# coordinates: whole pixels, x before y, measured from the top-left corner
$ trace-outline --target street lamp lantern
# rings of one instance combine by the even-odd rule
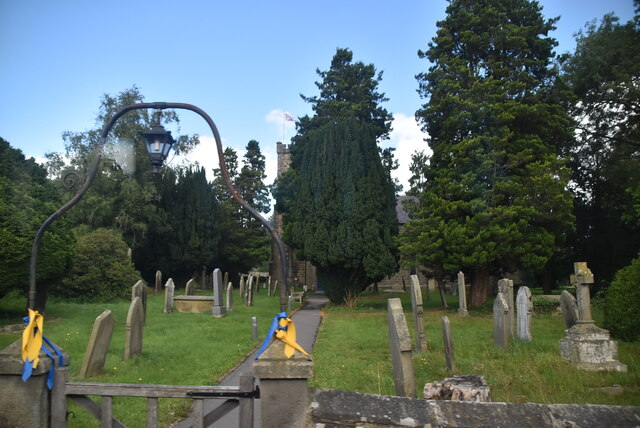
[[[168,155],[175,141],[171,134],[171,132],[166,130],[160,123],[158,118],[158,120],[152,124],[152,128],[150,130],[139,133],[144,139],[146,148],[149,155],[150,161],[153,167],[153,172],[157,173]]]

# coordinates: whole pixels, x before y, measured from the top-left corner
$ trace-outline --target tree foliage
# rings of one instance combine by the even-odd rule
[[[551,65],[555,43],[548,35],[557,19],[544,20],[538,3],[525,0],[451,0],[447,9],[447,18],[437,23],[438,30],[427,51],[418,54],[433,63],[428,72],[418,74],[419,92],[429,101],[415,114],[429,136],[429,145],[433,152],[426,173],[426,182],[421,183],[420,207],[402,237],[402,251],[408,260],[416,260],[432,268],[439,277],[459,271],[470,271],[472,279],[471,305],[482,305],[488,297],[490,274],[525,268],[540,270],[545,266],[572,226],[571,196],[567,191],[568,171],[556,153],[571,137],[571,121],[565,111],[563,94],[556,82],[556,72]]]
[[[610,331],[613,336],[626,341],[636,341],[640,339],[640,286],[640,253],[628,266],[627,266],[617,272],[611,284],[606,291],[605,308],[605,318],[604,327]]]

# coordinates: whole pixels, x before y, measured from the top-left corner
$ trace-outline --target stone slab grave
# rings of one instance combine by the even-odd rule
[[[465,278],[464,273],[460,271],[457,276],[458,284],[459,306],[458,313],[464,316],[468,316],[467,304],[466,299],[466,293]]]
[[[577,322],[579,318],[578,315],[578,309],[575,297],[572,294],[565,290],[563,290],[560,297],[560,305],[566,327],[569,328],[573,327]]]
[[[422,294],[419,280],[417,275],[411,275],[411,299],[416,335],[416,351],[420,352],[427,347],[423,316],[424,311],[423,306]]]
[[[483,376],[475,375],[457,375],[440,381],[431,382],[426,384],[423,391],[425,399],[430,400],[447,400],[477,402],[491,402],[490,390]]]
[[[163,309],[163,313],[170,313],[173,311],[174,303],[174,298],[175,286],[172,278],[169,278],[165,286],[164,304]]]
[[[493,328],[494,342],[495,346],[505,349],[508,347],[511,330],[509,325],[510,321],[509,313],[510,309],[507,301],[507,297],[502,293],[498,293],[494,301],[493,308],[493,318],[494,330]]]
[[[388,299],[388,308],[387,313],[389,342],[391,350],[393,372],[396,394],[400,396],[416,397],[416,390],[414,372],[412,360],[412,348],[411,341],[403,309],[399,298]]]
[[[590,270],[585,262],[578,262],[573,264],[575,274],[571,276],[571,282],[576,288],[578,311],[578,320],[574,326],[566,330],[566,337],[560,341],[560,353],[566,359],[575,363],[578,369],[590,371],[610,371],[627,372],[627,366],[618,361],[618,351],[617,342],[610,339],[609,332],[596,326],[591,314],[589,284],[594,283],[594,277]]]
[[[224,285],[222,271],[218,268],[214,269],[212,276],[213,278],[213,293],[212,312],[212,316],[217,317],[221,317],[225,315],[227,310],[225,305],[224,298]]]
[[[127,360],[134,357],[142,352],[142,346],[144,322],[144,315],[141,298],[135,297],[130,305],[126,321],[125,346],[124,359]]]
[[[532,307],[531,293],[528,287],[524,286],[521,286],[518,291],[516,300],[517,316],[517,321],[516,338],[525,341],[531,341],[532,337],[531,330],[533,306]]]
[[[79,374],[79,378],[86,378],[100,373],[104,367],[104,365],[114,330],[115,322],[114,316],[110,310],[105,310],[102,314],[97,317],[94,323],[91,335],[87,347]]]

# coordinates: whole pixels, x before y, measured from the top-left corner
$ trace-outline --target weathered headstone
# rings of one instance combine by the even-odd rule
[[[578,310],[576,300],[572,294],[565,290],[563,290],[560,297],[560,305],[561,309],[565,322],[567,328],[571,328],[577,323],[578,319]]]
[[[531,327],[533,306],[532,308],[531,293],[527,286],[521,286],[518,291],[516,300],[517,316],[517,327],[516,336],[519,340],[530,341],[532,340]]]
[[[223,284],[228,284],[229,282],[229,272],[225,272],[223,276]]]
[[[189,296],[194,295],[195,295],[195,280],[193,279],[191,279],[186,283],[185,288],[185,295]]]
[[[508,345],[510,335],[509,320],[509,313],[510,309],[507,302],[506,298],[503,293],[498,293],[494,301],[493,308],[494,336],[494,342],[495,346],[506,349]]]
[[[147,288],[145,282],[139,279],[132,288],[132,301],[136,297],[140,297],[143,307],[144,317],[145,323],[146,321],[147,295]]]
[[[450,322],[447,316],[442,316],[442,325],[443,343],[445,354],[446,364],[448,372],[452,372],[456,370],[456,365],[454,349],[451,332],[451,327]]]
[[[175,286],[172,278],[169,278],[165,285],[164,308],[163,313],[171,313],[173,309],[174,302],[174,298]]]
[[[229,282],[227,286],[226,293],[226,302],[225,306],[227,311],[231,311],[233,308],[233,286],[231,282]]]
[[[593,371],[610,371],[627,372],[627,366],[618,360],[618,351],[617,342],[610,339],[609,332],[596,326],[591,315],[589,284],[594,283],[594,277],[585,262],[574,263],[575,274],[571,276],[571,282],[576,287],[578,312],[578,320],[574,326],[566,330],[566,337],[560,341],[560,353],[566,359],[575,363],[578,369]]]
[[[246,285],[245,284],[245,280],[244,275],[240,275],[239,290],[240,299],[245,299],[246,297],[246,293],[245,289]]]
[[[400,396],[416,397],[416,390],[412,358],[412,350],[411,341],[403,309],[399,298],[388,299],[388,331],[393,367],[393,372],[396,394]]]
[[[513,281],[507,278],[503,278],[498,281],[498,285],[499,293],[503,293],[508,304],[510,309],[509,316],[509,323],[510,333],[513,337],[515,334],[515,301]]]
[[[249,306],[253,306],[254,286],[253,278],[254,277],[250,276],[248,282],[246,300],[246,305]]]
[[[136,297],[130,305],[126,321],[126,329],[125,346],[124,359],[127,360],[134,357],[142,352],[142,344],[144,321],[144,315],[140,298]]]
[[[160,270],[158,270],[156,271],[155,280],[155,287],[154,289],[155,293],[159,293],[162,287],[162,274]]]
[[[212,311],[212,315],[215,317],[223,317],[226,313],[226,307],[223,303],[224,291],[224,286],[222,273],[220,269],[216,268],[213,272],[212,276],[213,278],[213,293],[214,301]]]
[[[115,320],[110,310],[105,310],[102,314],[97,317],[94,323],[93,328],[87,347],[82,365],[80,370],[79,377],[84,378],[97,374],[103,369],[112,336],[114,330]]]
[[[411,275],[411,298],[414,321],[415,325],[416,347],[416,352],[420,352],[427,346],[424,326],[423,313],[424,311],[423,306],[422,295],[419,280],[417,275]]]
[[[426,384],[423,391],[425,399],[430,400],[446,400],[476,402],[490,402],[490,390],[483,376],[475,375],[457,375],[441,381],[432,382]]]
[[[466,293],[465,278],[463,272],[460,271],[458,274],[458,284],[459,306],[458,313],[466,317],[468,314],[466,299]]]

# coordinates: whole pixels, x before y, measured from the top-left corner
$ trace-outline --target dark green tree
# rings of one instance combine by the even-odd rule
[[[548,36],[557,19],[544,20],[538,2],[523,0],[450,0],[445,20],[437,22],[438,30],[427,51],[418,54],[433,63],[428,72],[418,74],[419,92],[429,101],[415,114],[429,136],[429,145],[433,152],[427,172],[419,209],[403,234],[401,250],[408,260],[417,260],[432,268],[437,275],[450,275],[460,270],[470,273],[472,282],[470,305],[485,304],[490,292],[490,275],[526,268],[538,271],[543,270],[573,224],[571,194],[567,191],[568,171],[557,154],[572,136],[572,124],[551,62],[556,41]]]
[[[61,204],[60,189],[48,179],[46,169],[36,163],[33,158],[26,159],[20,150],[11,147],[8,142],[0,138],[0,221],[0,298],[13,289],[26,293],[28,286],[29,263],[33,241],[40,226]],[[75,244],[68,220],[62,219],[51,227],[44,236],[39,254],[39,260],[37,272],[38,304],[39,309],[46,296],[48,287],[59,282],[70,267]]]
[[[640,18],[622,24],[615,16],[608,14],[598,24],[595,20],[577,34],[576,51],[562,60],[563,75],[577,98],[571,109],[578,127],[574,142],[567,150],[571,160],[577,227],[574,249],[576,260],[587,260],[597,274],[598,285],[605,286],[611,281],[615,272],[628,264],[640,249],[640,223],[637,208],[640,198],[640,107]]]

